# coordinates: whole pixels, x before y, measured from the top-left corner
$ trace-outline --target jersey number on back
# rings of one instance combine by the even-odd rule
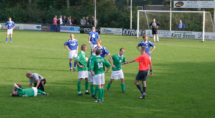
[[[102,63],[98,63],[98,68],[100,68],[98,69],[103,68],[103,63],[101,62]]]
[[[93,34],[92,37],[95,38],[95,34]]]

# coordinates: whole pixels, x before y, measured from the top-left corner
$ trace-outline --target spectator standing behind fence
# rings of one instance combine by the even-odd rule
[[[63,25],[66,25],[67,21],[66,15],[65,17],[64,15],[63,21]]]
[[[71,21],[70,17],[68,17],[67,21],[66,25],[67,23],[67,26],[70,26],[71,25]]]
[[[54,30],[57,32],[58,26],[57,27],[57,22],[58,20],[56,15],[53,19]]]
[[[90,19],[89,21],[88,17],[86,17],[86,26],[90,26]]]
[[[87,25],[86,24],[86,21],[84,16],[82,20],[81,18],[80,24],[83,26]]]
[[[58,20],[59,20],[59,24],[60,26],[63,25],[63,19],[61,14],[60,17]]]
[[[178,29],[179,31],[183,31],[184,28],[186,28],[186,26],[183,22],[182,24],[182,20],[179,21],[181,22],[177,24]]]
[[[73,25],[76,26],[78,25],[78,21],[76,17],[75,16]]]

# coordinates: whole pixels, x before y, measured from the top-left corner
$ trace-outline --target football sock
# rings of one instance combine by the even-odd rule
[[[154,40],[155,43],[155,36],[153,36]]]
[[[69,63],[70,67],[71,70],[72,68],[72,63]]]
[[[86,89],[88,93],[89,83],[89,82],[85,82],[85,91]]]
[[[95,95],[94,85],[90,85],[90,88],[92,95]]]
[[[12,38],[10,38],[10,43],[12,40]]]
[[[6,43],[8,40],[8,38],[6,38]]]
[[[81,94],[81,82],[79,80],[77,86],[78,90],[78,94]]]
[[[74,68],[76,68],[77,63],[75,61],[74,64]]]
[[[159,41],[159,37],[157,35],[157,41]]]
[[[98,86],[96,84],[95,92],[95,96],[97,94],[98,90]]]
[[[111,86],[111,83],[108,83],[107,91],[108,90],[109,90]]]
[[[102,98],[101,101],[104,97],[104,88],[102,88]]]
[[[102,89],[100,87],[98,90],[98,99],[101,100],[102,100]]]
[[[123,84],[125,83],[121,84],[122,92],[125,91],[125,84]]]
[[[93,53],[93,51],[91,51],[91,56]]]
[[[146,87],[143,87],[143,91],[145,94],[146,90]]]
[[[138,89],[139,89],[142,94],[143,94],[143,92],[139,83],[138,85],[136,85]]]

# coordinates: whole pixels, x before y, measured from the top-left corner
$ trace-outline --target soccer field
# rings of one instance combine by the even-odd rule
[[[161,38],[159,43],[155,42],[156,49],[152,52],[153,76],[148,76],[147,84],[146,99],[139,99],[141,93],[134,84],[135,77],[138,71],[138,64],[137,62],[123,66],[123,70],[125,75],[125,89],[127,94],[121,93],[121,89],[120,80],[115,80],[112,85],[109,93],[104,93],[104,102],[100,103],[94,103],[95,99],[88,95],[80,96],[77,95],[77,90],[78,72],[69,72],[69,65],[68,53],[63,44],[70,38],[68,33],[62,33],[31,31],[14,31],[12,43],[5,43],[6,30],[0,30],[0,107],[0,118],[9,118],[18,117],[23,118],[31,117],[36,118],[40,117],[49,118],[77,117],[82,118],[86,117],[103,118],[121,118],[125,117],[134,118],[141,118],[146,117],[153,118],[157,117],[162,118],[179,117],[183,118],[198,117],[215,117],[214,111],[215,101],[215,74],[214,70],[215,66],[215,41],[209,41],[201,42],[201,40],[175,39],[167,39]],[[141,38],[137,39],[136,37],[126,36],[100,35],[102,41],[102,45],[108,49],[112,55],[118,53],[121,47],[125,48],[125,56],[127,61],[131,60],[141,55],[136,48],[137,44],[143,39]],[[45,86],[46,92],[51,94],[47,96],[42,96],[24,98],[20,97],[12,97],[8,95],[12,92],[13,83],[22,84],[22,88],[28,88],[29,84],[28,78],[24,75],[28,71],[41,74],[47,81]],[[88,43],[88,34],[75,34],[75,38],[79,41],[79,45],[86,43],[88,47],[86,54],[90,57],[90,47]],[[105,90],[110,79],[111,69],[105,76],[106,81]],[[82,93],[84,93],[84,86],[85,82],[83,80],[82,85]],[[152,37],[148,40],[152,41]]]

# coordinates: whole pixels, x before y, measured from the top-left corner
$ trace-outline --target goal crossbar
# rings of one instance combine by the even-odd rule
[[[175,11],[161,10],[138,10],[137,17],[137,39],[139,36],[139,13],[141,12],[145,12],[146,15],[146,12],[156,12],[171,13],[202,13],[203,15],[203,24],[202,37],[202,41],[206,40],[205,39],[205,35],[204,37],[205,33],[205,13],[208,13],[205,11]]]

